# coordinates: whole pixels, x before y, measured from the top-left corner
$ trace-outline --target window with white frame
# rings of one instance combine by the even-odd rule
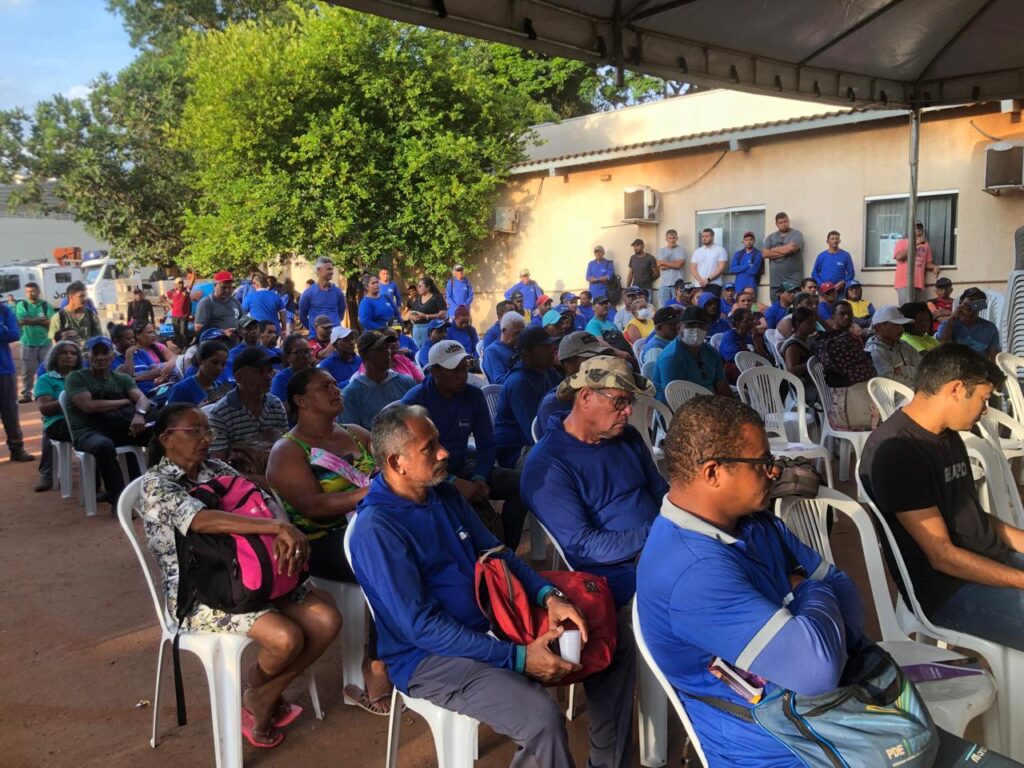
[[[864,267],[893,267],[896,263],[892,256],[897,241],[905,237],[908,212],[908,195],[865,198],[865,234]],[[958,195],[956,190],[930,193],[918,193],[917,220],[923,224],[926,237],[930,245],[935,263],[941,266],[956,266],[956,224]]]
[[[742,207],[696,212],[695,248],[701,245],[700,232],[706,228],[711,228],[716,232],[715,242],[723,247],[730,256],[743,246],[742,239],[744,232],[751,231],[755,233],[758,248],[765,234],[765,207]]]

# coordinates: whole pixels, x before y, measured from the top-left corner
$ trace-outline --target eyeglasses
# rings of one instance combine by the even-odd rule
[[[711,461],[721,464],[747,464],[756,468],[760,466],[766,474],[771,475],[776,465],[777,457],[771,454],[767,454],[766,456],[749,458],[745,457],[711,457],[701,460],[701,464]]]
[[[191,425],[187,427],[177,427],[165,429],[164,432],[186,432],[195,437],[204,435],[208,435],[212,439],[216,438],[216,433],[215,429],[204,425]]]
[[[606,394],[603,390],[597,389],[593,389],[594,393],[612,401],[614,410],[618,411],[622,411],[634,405],[636,400],[635,396],[618,396]]]

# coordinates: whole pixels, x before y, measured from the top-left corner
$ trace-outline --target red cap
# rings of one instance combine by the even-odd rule
[[[547,302],[553,302],[553,299],[545,294],[543,294],[538,297],[536,304],[539,306]]]
[[[224,270],[216,272],[213,278],[214,282],[226,282],[233,281],[233,276],[231,272]]]
[[[829,281],[825,281],[819,285],[819,293],[824,294],[836,289],[835,283]]]

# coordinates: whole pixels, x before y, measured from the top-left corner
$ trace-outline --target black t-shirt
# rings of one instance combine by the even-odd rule
[[[939,609],[965,581],[934,570],[923,552],[899,521],[899,513],[938,506],[954,545],[1003,563],[1014,552],[998,535],[989,516],[980,506],[967,452],[960,435],[950,429],[937,436],[923,428],[900,410],[878,427],[867,440],[861,459],[861,479],[865,489],[881,511],[892,530],[923,609],[928,614]],[[890,561],[890,570],[895,577],[897,573]]]
[[[414,311],[429,315],[433,315],[443,311],[447,308],[443,298],[435,293],[430,296],[425,302],[423,297],[419,297],[412,303],[411,308]],[[430,320],[425,320],[414,324],[420,325],[430,322]]]

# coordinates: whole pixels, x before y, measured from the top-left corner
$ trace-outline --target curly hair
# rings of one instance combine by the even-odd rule
[[[751,407],[731,397],[707,395],[701,395],[692,398],[682,405],[674,416],[663,444],[670,481],[674,484],[687,484],[694,478],[700,465],[711,456],[738,456],[745,446],[741,428],[747,423],[763,429],[764,422],[758,413]]]

